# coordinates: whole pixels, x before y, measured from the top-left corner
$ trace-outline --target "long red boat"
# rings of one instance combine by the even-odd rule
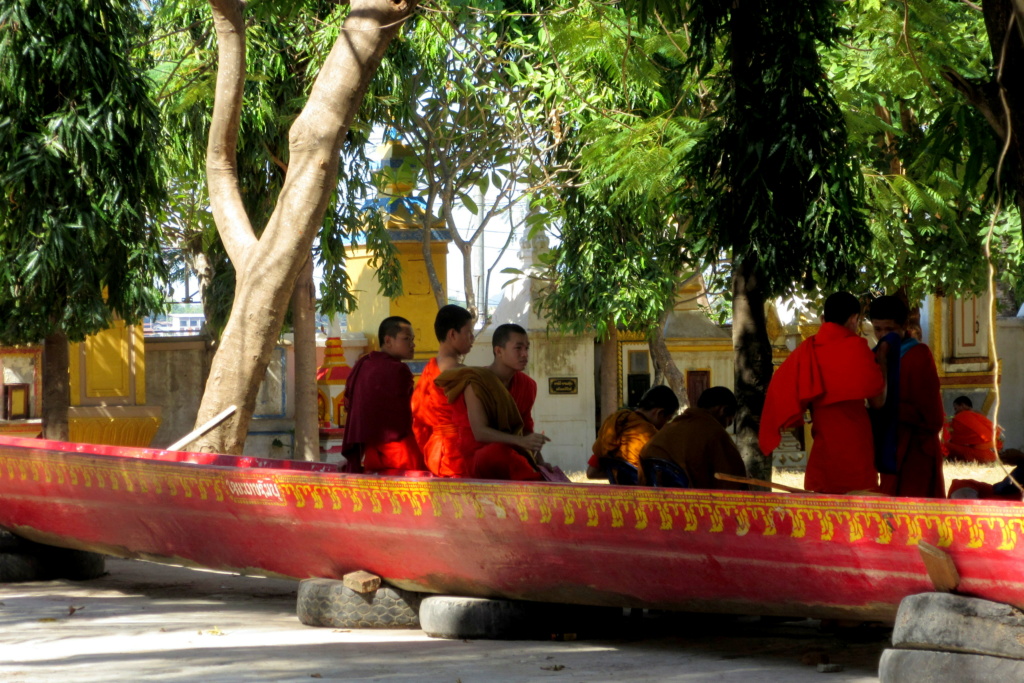
[[[1024,608],[1024,503],[732,492],[575,484],[403,478],[337,473],[334,465],[0,437],[0,527],[38,542],[120,556],[267,576],[336,578],[362,568],[401,588],[433,593],[614,606],[819,617],[891,620],[902,597],[933,589],[916,546],[922,539],[948,552],[962,577],[960,592]]]

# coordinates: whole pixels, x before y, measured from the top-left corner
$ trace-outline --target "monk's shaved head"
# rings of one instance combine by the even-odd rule
[[[397,337],[401,331],[402,325],[411,327],[411,323],[405,318],[398,316],[390,316],[382,321],[378,330],[378,339],[380,347],[383,348],[385,344],[385,337]]]
[[[963,395],[956,398],[953,403],[954,406],[958,405],[962,405],[968,408],[973,408],[973,403],[969,397]]]
[[[909,315],[909,310],[907,304],[898,297],[888,295],[879,297],[871,302],[869,310],[869,315],[872,320],[892,320],[897,326],[906,326]]]
[[[448,304],[440,308],[435,319],[434,328],[435,334],[439,342],[445,342],[449,331],[459,332],[468,323],[475,318],[466,308],[452,304]]]
[[[706,410],[711,410],[717,407],[722,407],[725,415],[735,415],[738,408],[738,402],[736,396],[729,388],[722,386],[714,386],[703,391],[698,399],[697,407]]]
[[[504,347],[514,334],[527,335],[527,331],[519,325],[510,323],[506,323],[498,326],[495,330],[492,336],[492,347]]]
[[[679,410],[679,400],[675,393],[670,387],[663,385],[657,385],[647,390],[642,397],[637,407],[642,410],[647,410],[662,409],[666,416],[672,416]]]
[[[852,294],[848,292],[836,292],[829,296],[826,300],[822,317],[824,321],[840,325],[844,325],[852,315],[859,315],[861,312],[861,305],[859,300]]]

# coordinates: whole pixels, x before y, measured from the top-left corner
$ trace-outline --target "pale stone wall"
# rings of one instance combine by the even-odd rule
[[[162,423],[150,445],[155,448],[165,447],[183,436],[193,429],[209,368],[205,342],[200,339],[167,338],[145,338],[146,373],[146,393],[149,405],[162,407]]]
[[[999,423],[1005,431],[1005,447],[1024,449],[1024,318],[997,318],[996,342],[997,354],[1001,367]]]
[[[152,442],[154,448],[166,447],[193,429],[209,370],[209,361],[203,339],[183,339],[179,338],[149,338],[145,339],[146,367],[146,391],[149,405],[162,407],[162,423]],[[291,459],[294,427],[294,376],[293,349],[289,338],[273,352],[266,377],[260,388],[256,408],[244,454]],[[318,364],[324,351],[318,343]]]

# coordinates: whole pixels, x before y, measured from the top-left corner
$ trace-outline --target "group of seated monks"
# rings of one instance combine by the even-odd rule
[[[799,427],[810,417],[813,442],[808,458],[804,486],[807,491],[833,494],[856,493],[946,498],[942,466],[947,452],[991,461],[999,448],[964,396],[960,398],[945,448],[939,436],[945,421],[936,367],[930,350],[909,332],[909,307],[898,297],[882,296],[872,301],[867,313],[878,344],[872,349],[862,334],[863,312],[860,300],[845,291],[827,297],[820,331],[802,342],[773,374],[760,420],[759,447],[768,456],[780,445],[782,432]],[[492,339],[493,362],[485,367],[466,367],[460,362],[473,346],[475,317],[463,308],[449,304],[439,310],[435,323],[439,354],[428,362],[417,385],[404,361],[414,358],[414,330],[405,318],[389,317],[379,325],[379,350],[359,358],[348,380],[344,398],[348,413],[342,450],[350,471],[516,480],[543,480],[546,467],[540,452],[548,437],[534,432],[532,410],[538,385],[524,373],[529,354],[529,339],[523,327],[511,324],[497,326]],[[678,417],[679,400],[670,388],[656,385],[645,394],[636,408],[618,410],[602,423],[586,470],[589,478],[606,478],[605,463],[617,459],[635,468],[637,483],[646,483],[645,464],[671,462],[685,477],[686,485],[696,488],[745,488],[745,484],[717,478],[746,476],[743,460],[727,430],[737,411],[737,397],[727,387],[711,387]],[[958,481],[966,496],[1020,495],[1014,476],[994,493],[991,488]]]
[[[474,318],[466,309],[449,304],[439,309],[434,326],[439,345],[439,354],[428,362],[415,388],[412,373],[403,361],[413,358],[416,343],[410,322],[401,317],[389,317],[381,323],[378,334],[379,349],[359,358],[348,379],[344,399],[348,414],[342,446],[347,471],[372,473],[515,480],[541,480],[547,467],[540,452],[549,437],[535,432],[532,411],[538,385],[524,372],[529,356],[529,340],[525,329],[515,324],[498,325],[492,337],[493,362],[488,367],[466,367],[461,362],[474,343]],[[647,392],[636,410],[620,410],[604,422],[594,446],[595,456],[623,457],[635,465],[649,453],[650,457],[675,463],[686,475],[691,486],[703,488],[743,488],[743,486],[714,479],[715,472],[745,475],[744,463],[726,430],[736,413],[737,401],[730,389],[715,386],[703,393],[697,406],[672,419],[679,408],[679,400],[670,388],[658,385]],[[589,474],[595,474],[596,459]]]
[[[645,466],[656,462],[671,462],[684,476],[685,486],[707,489],[745,489],[747,485],[715,478],[716,472],[745,478],[746,471],[741,455],[727,431],[737,411],[737,398],[727,387],[711,387],[701,394],[696,404],[674,418],[680,404],[676,395],[668,386],[658,385],[645,392],[636,409],[622,409],[606,418],[600,428],[588,462],[587,475],[589,479],[610,478],[607,469],[610,461],[622,460],[634,469],[637,483],[641,485],[657,483],[647,479]]]
[[[395,316],[384,319],[378,330],[379,349],[358,359],[348,379],[344,399],[348,414],[341,452],[348,462],[346,470],[393,474],[539,481],[544,463],[540,451],[548,437],[534,432],[532,409],[537,391],[537,383],[524,373],[530,351],[526,330],[515,324],[499,325],[492,336],[493,362],[487,367],[465,367],[460,362],[473,346],[475,317],[464,308],[449,304],[438,311],[434,326],[439,345],[438,356],[430,360],[415,387],[412,373],[403,361],[414,358],[415,336],[409,320]]]

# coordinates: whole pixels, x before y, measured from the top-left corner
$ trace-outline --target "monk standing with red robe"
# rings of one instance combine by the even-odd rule
[[[973,403],[968,396],[959,396],[953,402],[954,414],[948,428],[948,433],[944,429],[943,438],[947,457],[953,460],[973,461],[983,463],[994,462],[1003,447],[1003,443],[991,421],[983,415],[973,411]]]
[[[435,382],[444,390],[453,407],[453,421],[458,429],[464,461],[471,462],[472,477],[479,478],[515,480],[538,480],[542,478],[534,464],[543,462],[539,452],[549,438],[533,432],[532,408],[537,392],[536,383],[523,372],[528,361],[529,342],[526,330],[519,325],[505,324],[495,328],[492,340],[494,360],[487,368],[456,368],[442,373]]]
[[[347,382],[344,399],[348,413],[343,440],[342,452],[350,464],[349,471],[360,471],[398,474],[412,470],[425,470],[423,458],[412,434],[412,416],[410,402],[413,389],[413,377],[411,371],[401,360],[413,359],[415,347],[413,330],[408,320],[394,315],[380,323],[378,335],[381,350],[371,352],[357,361]]]
[[[826,299],[822,325],[817,333],[800,344],[775,372],[769,385],[759,431],[759,444],[763,453],[770,454],[781,442],[780,431],[803,424],[804,411],[811,410],[813,443],[805,472],[805,489],[821,493],[841,494],[861,490],[877,490],[879,482],[874,462],[874,443],[865,400],[872,400],[873,405],[880,405],[884,399],[885,379],[865,339],[859,335],[861,306],[856,297],[846,292],[837,292]]]
[[[909,309],[903,301],[893,296],[882,296],[871,302],[869,313],[876,337],[880,339],[891,333],[895,333],[900,342],[899,358],[899,398],[896,435],[895,472],[891,474],[883,473],[881,479],[882,492],[894,496],[946,498],[943,473],[943,457],[939,436],[945,418],[936,366],[929,348],[908,334]]]
[[[463,357],[471,350],[474,339],[473,331],[475,318],[468,310],[456,305],[446,305],[440,309],[435,319],[434,328],[439,344],[438,356],[430,360],[424,370],[413,393],[412,404],[412,426],[416,441],[424,457],[427,468],[432,474],[442,477],[467,477],[471,475],[468,462],[463,459],[458,430],[453,422],[452,407],[444,393],[433,381],[443,372],[461,366]]]

